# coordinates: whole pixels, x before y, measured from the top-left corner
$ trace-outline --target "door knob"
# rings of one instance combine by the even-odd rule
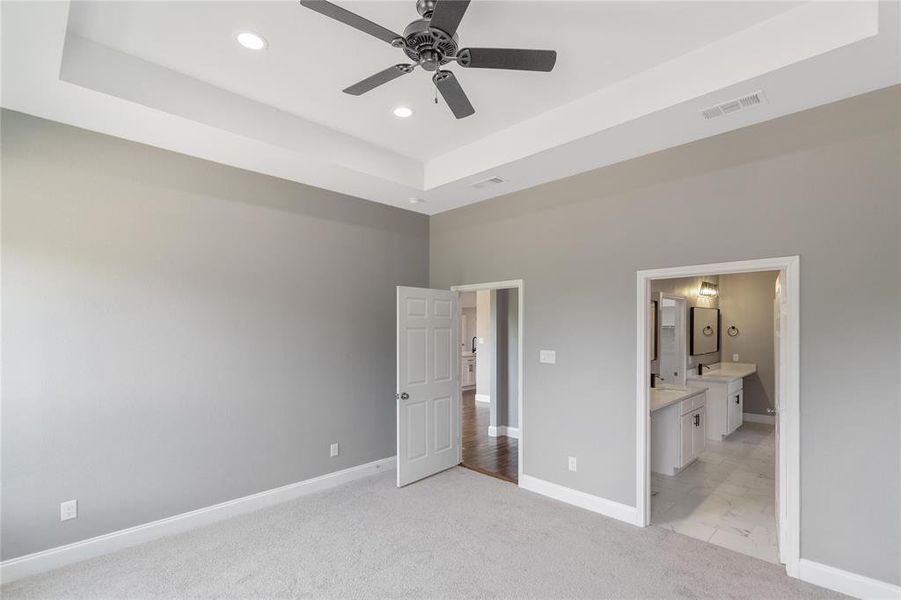
[[[395,395],[396,399],[400,399],[405,400],[409,399],[409,394],[405,392],[401,393],[399,393]]]

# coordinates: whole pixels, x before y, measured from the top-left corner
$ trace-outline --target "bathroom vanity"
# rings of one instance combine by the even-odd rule
[[[693,372],[687,376],[687,381],[693,384],[707,386],[707,435],[708,439],[719,441],[731,434],[743,424],[743,379],[757,371],[757,365],[752,363],[715,363],[701,375]]]
[[[670,476],[675,475],[695,460],[706,448],[707,407],[706,388],[698,386],[689,386],[683,389],[663,388],[651,388],[650,393],[651,446],[651,471]]]

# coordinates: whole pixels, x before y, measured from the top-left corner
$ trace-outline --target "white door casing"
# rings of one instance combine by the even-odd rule
[[[397,389],[396,412],[397,438],[397,486],[403,486],[457,465],[461,460],[460,431],[461,398],[460,385],[460,311],[458,294],[452,291],[397,286]]]

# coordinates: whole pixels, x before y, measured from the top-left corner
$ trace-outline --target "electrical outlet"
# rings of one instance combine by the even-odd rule
[[[331,457],[335,457],[339,455],[339,444],[337,443],[332,443],[330,446],[330,455]]]
[[[569,471],[573,471],[573,472],[577,471],[577,461],[576,457],[571,456],[569,457],[568,458],[568,467]]]
[[[60,522],[65,521],[77,518],[77,500],[72,500],[60,503]]]
[[[539,363],[552,364],[556,364],[556,352],[552,350],[540,350],[539,359]]]
[[[734,353],[732,356],[733,363],[734,362],[738,362],[739,360],[739,355],[738,353]]]

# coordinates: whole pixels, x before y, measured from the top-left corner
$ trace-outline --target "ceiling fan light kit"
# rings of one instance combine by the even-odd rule
[[[454,73],[441,67],[453,61],[462,68],[482,68],[550,72],[556,63],[556,52],[551,50],[491,48],[459,48],[457,29],[469,5],[471,0],[417,0],[416,8],[421,18],[410,23],[400,35],[326,0],[300,0],[300,5],[366,33],[402,50],[412,62],[395,64],[343,90],[347,94],[359,96],[412,71],[417,67],[433,73],[432,81],[457,120],[472,115],[475,111]]]

